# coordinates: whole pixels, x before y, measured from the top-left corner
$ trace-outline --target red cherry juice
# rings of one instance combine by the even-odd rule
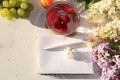
[[[57,2],[53,4],[48,10],[48,11],[46,15],[46,20],[48,27],[52,29],[54,31],[60,34],[68,34],[72,33],[75,29],[78,23],[79,19],[79,17],[77,11],[74,7],[74,6],[67,2]]]

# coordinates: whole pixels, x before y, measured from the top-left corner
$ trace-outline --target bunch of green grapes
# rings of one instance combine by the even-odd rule
[[[0,15],[7,18],[8,20],[12,20],[14,18],[16,19],[20,18],[24,18],[28,17],[33,8],[33,5],[27,1],[30,1],[28,0],[1,0],[0,7]]]

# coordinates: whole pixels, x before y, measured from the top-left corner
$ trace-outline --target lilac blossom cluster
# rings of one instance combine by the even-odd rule
[[[118,54],[110,54],[112,53],[116,53],[116,50],[112,50],[110,47],[110,44],[108,43],[102,43],[97,46],[93,47],[92,53],[92,57],[94,62],[98,64],[97,65],[102,69],[102,74],[100,80],[120,80],[120,55]]]

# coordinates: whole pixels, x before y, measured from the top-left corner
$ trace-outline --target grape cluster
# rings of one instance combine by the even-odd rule
[[[28,0],[2,0],[0,4],[0,15],[7,18],[8,20],[12,20],[14,17],[15,19],[28,17],[32,9],[33,9],[33,5],[27,1],[30,1]]]

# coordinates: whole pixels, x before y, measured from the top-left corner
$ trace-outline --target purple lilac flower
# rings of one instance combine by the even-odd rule
[[[110,52],[114,53],[115,51],[116,50],[112,50],[109,45],[108,43],[101,43],[103,44],[99,44],[98,46],[93,47],[92,54],[93,61],[98,64],[98,65],[102,70],[102,74],[100,80],[120,80],[120,55],[114,55],[116,54],[112,55],[111,56]]]

